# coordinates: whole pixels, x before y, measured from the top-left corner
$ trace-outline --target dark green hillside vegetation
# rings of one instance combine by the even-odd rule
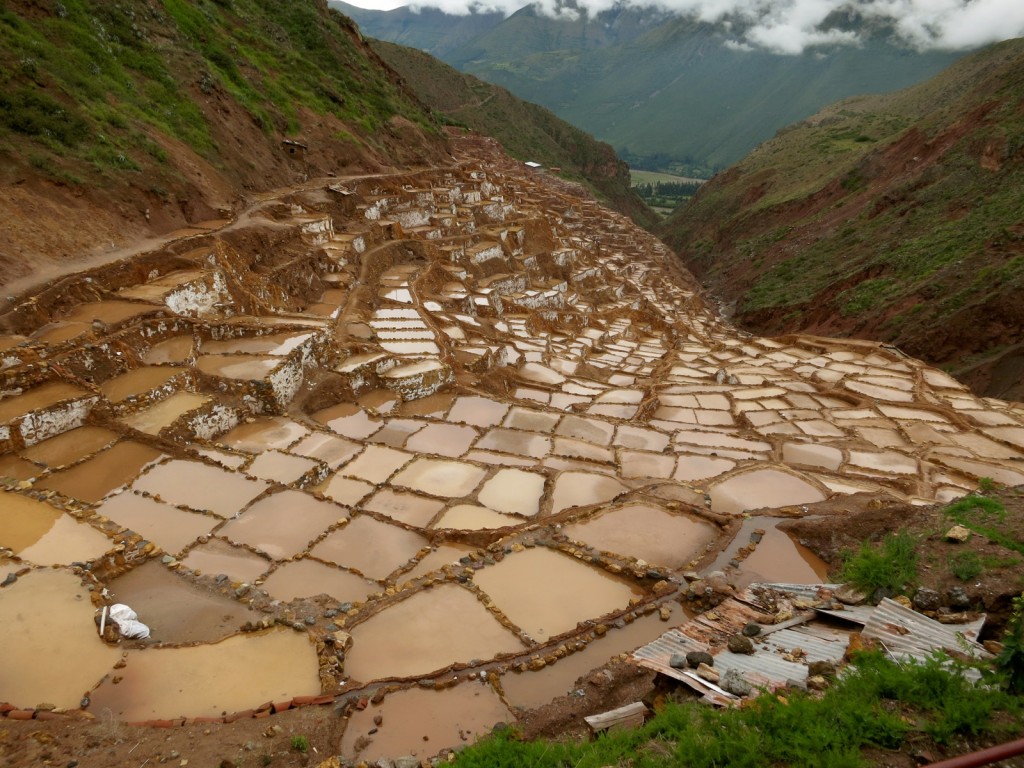
[[[78,152],[95,162],[116,154],[124,156],[119,165],[137,164],[136,153],[160,154],[147,142],[146,129],[155,129],[181,141],[200,153],[215,154],[214,129],[199,102],[205,98],[230,97],[244,108],[253,122],[270,137],[300,133],[303,110],[338,117],[367,138],[386,126],[388,120],[398,114],[428,130],[435,130],[420,107],[396,87],[356,44],[350,21],[310,0],[226,0],[191,2],[184,0],[100,2],[93,0],[53,0],[34,4],[7,2],[0,6],[0,63],[3,71],[0,122],[4,134],[30,137],[57,155]]]
[[[703,187],[694,200],[662,225],[661,234],[712,289],[735,304],[738,323],[768,335],[800,330],[878,338],[967,378],[980,392],[1009,397],[1023,397],[1024,343],[1024,217],[1024,40],[999,44],[960,62],[931,81],[892,95],[848,99],[788,128]]]
[[[875,652],[858,654],[854,665],[821,697],[797,691],[780,696],[765,694],[745,708],[722,710],[696,704],[669,704],[640,729],[603,734],[594,742],[519,742],[511,730],[461,751],[455,763],[458,768],[542,768],[624,766],[651,768],[682,766],[689,768],[799,766],[803,768],[848,768],[884,764],[903,765],[913,752],[956,753],[1016,738],[1024,725],[1020,699],[996,687],[974,685],[940,656],[922,664],[897,663]]]
[[[651,227],[658,219],[631,188],[628,166],[616,156],[612,148],[562,120],[546,109],[520,100],[507,91],[460,72],[421,51],[380,41],[373,41],[373,46],[385,61],[400,74],[415,93],[448,121],[496,138],[510,155],[524,161],[536,161],[549,168],[558,168],[561,175],[582,183],[612,207],[628,215],[641,226]]]

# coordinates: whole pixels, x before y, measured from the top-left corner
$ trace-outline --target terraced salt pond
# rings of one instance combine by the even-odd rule
[[[718,569],[738,585],[755,579],[812,583],[825,577],[823,565],[776,526],[781,519],[816,514],[816,506],[857,494],[921,504],[963,496],[985,478],[1024,484],[1024,412],[1020,405],[976,397],[950,377],[876,343],[797,336],[762,340],[737,331],[708,311],[699,289],[663,246],[614,214],[499,159],[476,139],[463,139],[459,170],[411,173],[289,193],[261,208],[279,234],[273,253],[238,252],[240,239],[202,231],[161,268],[95,270],[81,304],[43,290],[15,301],[2,339],[0,418],[0,633],[8,662],[0,672],[0,699],[25,708],[44,702],[133,721],[244,712],[264,703],[329,694],[343,706],[378,691],[383,698],[348,719],[340,749],[352,759],[434,754],[573,689],[579,676],[686,620],[687,581]],[[147,641],[98,637],[99,611],[117,600],[131,605],[153,632]]]

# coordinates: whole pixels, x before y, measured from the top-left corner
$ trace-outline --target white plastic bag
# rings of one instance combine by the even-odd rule
[[[136,612],[126,605],[118,603],[110,606],[108,613],[109,618],[117,624],[122,636],[133,639],[144,639],[149,637],[150,633],[148,626],[139,621]]]

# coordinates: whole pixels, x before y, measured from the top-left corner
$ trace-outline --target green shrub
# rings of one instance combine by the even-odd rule
[[[839,578],[869,595],[880,589],[895,594],[905,593],[917,581],[917,559],[914,537],[904,529],[895,534],[888,534],[879,546],[873,546],[867,542],[863,543],[859,552],[845,556]]]
[[[971,494],[948,506],[945,511],[954,521],[975,532],[986,537],[991,541],[1019,553],[1024,554],[1024,543],[1016,540],[1005,534],[997,527],[1005,521],[1006,510],[1003,504],[997,499]]]
[[[306,753],[309,749],[309,742],[307,737],[303,735],[296,735],[291,737],[291,748],[299,752]]]
[[[640,729],[606,733],[593,742],[521,742],[512,728],[469,747],[455,759],[455,768],[594,768],[629,765],[638,768],[722,768],[769,768],[786,765],[813,768],[857,768],[870,764],[861,754],[862,747],[895,750],[925,734],[943,744],[961,735],[1020,732],[1021,701],[1005,692],[973,684],[959,667],[941,653],[923,662],[895,662],[876,652],[858,654],[850,668],[821,697],[799,691],[786,691],[782,697],[766,693],[743,708],[719,710],[695,704],[668,704]]]
[[[981,559],[975,552],[966,551],[955,553],[950,555],[947,561],[951,572],[956,578],[962,581],[967,581],[973,579],[982,573],[983,567]]]
[[[0,92],[0,123],[11,130],[39,139],[50,139],[66,146],[73,146],[85,138],[90,132],[88,123],[72,109],[63,105],[51,97],[32,88],[23,87],[11,93]]]
[[[997,670],[1004,676],[1007,689],[1014,694],[1024,694],[1024,593],[1012,600],[1013,607],[1002,642],[1004,646],[994,661]]]

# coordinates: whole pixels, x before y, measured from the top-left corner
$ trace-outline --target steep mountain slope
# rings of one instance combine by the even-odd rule
[[[560,119],[546,109],[520,100],[505,90],[464,74],[419,50],[375,40],[373,46],[385,61],[405,78],[407,83],[423,101],[445,115],[446,119],[498,139],[509,154],[523,161],[537,161],[548,167],[558,167],[562,175],[583,183],[612,207],[628,215],[640,225],[650,229],[659,219],[631,189],[628,166],[616,156],[612,148]]]
[[[446,143],[432,117],[363,41],[352,22],[317,0],[119,0],[8,0],[0,5],[0,218],[0,282],[27,275],[38,280],[55,260],[74,260],[140,237],[157,234],[230,211],[243,191],[284,185],[312,175],[446,161]],[[307,146],[281,145],[286,136]]]
[[[811,49],[799,55],[782,55],[734,46],[735,31],[654,10],[618,6],[595,15],[548,17],[529,5],[488,29],[484,23],[475,39],[466,39],[471,17],[448,16],[451,38],[443,39],[445,25],[435,14],[425,18],[424,46],[407,33],[412,23],[408,10],[359,12],[360,29],[372,37],[428,48],[449,64],[509,90],[519,97],[542,105],[614,147],[633,167],[707,173],[735,162],[779,128],[803,118],[835,100],[858,94],[889,91],[912,85],[940,72],[960,56],[949,52],[917,52],[895,43],[889,29],[864,27],[863,22],[849,21],[867,38],[862,46]]]
[[[960,62],[929,82],[893,95],[847,99],[779,133],[737,165],[706,184],[691,203],[663,224],[662,233],[691,269],[734,306],[737,322],[763,334],[798,330],[865,336],[892,342],[909,353],[954,370],[983,392],[1008,397],[1024,397],[1024,303],[1020,301],[1024,272],[1024,38],[991,47]]]

